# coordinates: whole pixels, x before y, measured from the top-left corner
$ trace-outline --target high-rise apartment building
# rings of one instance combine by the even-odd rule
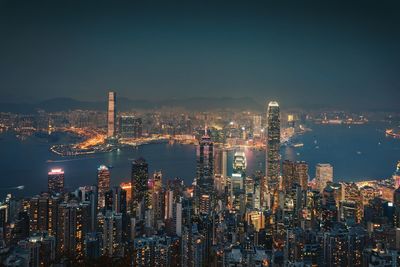
[[[103,253],[110,257],[115,257],[123,255],[122,246],[122,229],[123,231],[122,224],[122,214],[113,212],[108,210],[104,218],[103,229]]]
[[[58,255],[67,255],[71,257],[76,259],[84,257],[84,243],[86,234],[89,232],[90,226],[90,208],[89,204],[85,203],[80,203],[74,200],[72,200],[67,203],[63,203],[59,205],[58,212],[58,217],[57,244]]]
[[[49,172],[48,173],[48,192],[52,193],[50,194],[62,193],[64,190],[64,171],[61,169],[53,169]]]

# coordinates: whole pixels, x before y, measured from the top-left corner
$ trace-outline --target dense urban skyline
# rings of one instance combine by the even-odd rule
[[[187,1],[173,3],[166,1],[141,3],[134,1],[0,1],[0,145],[0,266],[12,267],[128,266],[133,267],[316,267],[400,267],[400,110],[398,105],[400,84],[400,3],[393,1],[304,1],[223,2]]]
[[[39,1],[0,1],[0,31],[3,37],[0,46],[1,60],[0,65],[2,102],[40,101],[55,97],[70,97],[80,100],[101,100],[108,89],[117,90],[120,97],[153,100],[209,96],[222,97],[227,96],[275,99],[289,106],[316,104],[340,107],[365,108],[399,108],[396,102],[400,86],[398,75],[400,56],[399,18],[400,4],[396,1],[337,1],[273,2],[229,3],[196,2],[174,3],[157,2],[147,3],[119,2],[111,4],[106,1],[65,2]]]

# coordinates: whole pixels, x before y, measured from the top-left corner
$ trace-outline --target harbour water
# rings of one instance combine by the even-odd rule
[[[31,137],[22,141],[18,139],[11,133],[1,133],[0,138],[0,198],[4,197],[6,193],[12,193],[19,196],[28,196],[36,194],[47,189],[47,173],[49,169],[59,167],[65,169],[65,177],[67,189],[73,189],[79,186],[96,183],[96,169],[101,163],[111,167],[111,174],[112,184],[118,184],[130,179],[130,163],[134,158],[143,157],[149,162],[150,172],[161,169],[164,179],[181,178],[188,184],[192,183],[196,170],[196,149],[193,145],[169,144],[158,144],[144,145],[137,148],[125,148],[108,153],[74,157],[60,157],[50,152],[49,147],[55,143],[41,138]],[[370,123],[362,125],[311,125],[312,131],[297,137],[293,142],[305,144],[297,147],[282,146],[281,153],[282,159],[303,160],[307,161],[310,166],[309,174],[313,179],[316,163],[331,163],[334,168],[334,180],[339,181],[356,181],[366,179],[386,178],[392,175],[397,162],[400,158],[400,140],[385,136],[385,124]],[[248,165],[246,172],[250,175],[257,170],[265,170],[265,151],[247,149],[245,152]],[[228,172],[231,172],[233,150],[228,157]],[[23,190],[10,189],[21,185],[25,186]]]

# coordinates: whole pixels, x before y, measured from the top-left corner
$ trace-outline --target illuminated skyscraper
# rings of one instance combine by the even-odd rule
[[[148,179],[149,181],[148,172],[148,164],[144,158],[140,158],[133,161],[132,164],[131,182],[132,186],[132,211],[137,212],[140,207],[147,208],[149,204],[148,191]],[[144,210],[140,209],[143,214]],[[140,214],[136,214],[137,217]]]
[[[48,190],[51,194],[58,193],[62,193],[64,189],[64,171],[61,169],[53,169],[49,172],[48,173]]]
[[[329,164],[323,164],[319,163],[321,164],[317,164],[316,169],[316,175],[315,180],[316,178],[316,183],[320,192],[322,192],[326,186],[328,182],[332,182],[333,180],[333,167]]]
[[[103,253],[111,257],[115,256],[116,257],[122,255],[122,214],[109,211],[107,211],[105,215],[103,226]]]
[[[98,208],[100,209],[104,207],[105,207],[105,196],[106,192],[110,190],[110,172],[108,168],[104,165],[101,165],[98,169],[97,177],[98,195]]]
[[[57,230],[57,245],[59,253],[64,255],[68,255],[78,259],[83,257],[84,253],[84,243],[85,237],[88,232],[90,223],[90,208],[88,203],[80,203],[75,200],[72,200],[67,203],[63,203],[59,205],[58,214],[58,218],[59,226]]]
[[[131,182],[124,182],[120,184],[121,189],[125,190],[126,192],[126,199],[127,203],[130,203],[132,199],[132,186]]]
[[[222,159],[223,149],[216,147],[215,146],[214,155],[214,175],[221,175],[222,173]]]
[[[302,190],[306,190],[308,186],[308,165],[306,162],[302,161],[297,161],[295,164],[295,168],[294,175],[295,181],[301,186]]]
[[[254,115],[253,118],[253,136],[255,137],[259,137],[261,136],[261,132],[262,126],[261,128],[262,123],[262,119],[261,115]]]
[[[308,165],[306,162],[302,161],[293,162],[289,160],[285,160],[282,164],[282,185],[283,189],[287,192],[291,190],[294,183],[300,185],[303,190],[306,190],[308,185]]]
[[[199,205],[201,199],[207,199],[211,201],[210,197],[212,193],[213,187],[213,176],[214,172],[213,170],[214,164],[213,153],[213,143],[210,137],[207,132],[207,128],[206,127],[205,132],[200,141],[197,151],[197,177],[196,200]],[[209,196],[209,198],[203,197],[202,198],[203,194]]]
[[[291,189],[293,185],[294,181],[294,162],[293,162],[289,160],[285,160],[282,164],[282,187],[285,192],[289,192]]]
[[[59,196],[51,196],[47,193],[43,193],[39,196],[32,197],[29,201],[29,206],[30,230],[31,232],[42,231],[47,231],[53,235],[56,233],[57,225],[57,207],[60,201]]]
[[[226,184],[224,182],[227,178],[227,150],[223,148],[216,148],[214,151],[214,184],[216,188],[222,184]]]
[[[280,123],[280,110],[279,105],[276,101],[272,101],[268,103],[267,116],[267,133],[266,156],[266,173],[267,183],[268,187],[271,192],[275,192],[278,188],[280,171]]]
[[[108,95],[108,112],[107,119],[108,117],[107,124],[108,128],[107,131],[107,137],[114,137],[116,133],[115,131],[116,129],[116,93],[114,92],[109,92]]]

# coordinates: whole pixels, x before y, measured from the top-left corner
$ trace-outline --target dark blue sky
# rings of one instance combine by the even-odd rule
[[[142,1],[148,4],[117,1],[0,1],[0,83],[1,101],[41,100],[59,96],[87,100],[102,100],[108,88],[113,88],[119,95],[135,99],[161,99],[206,96],[217,96],[250,97],[261,101],[276,98],[285,106],[317,104],[341,107],[398,108],[400,92],[400,1],[266,1],[252,2],[184,1],[171,3],[167,1]]]

